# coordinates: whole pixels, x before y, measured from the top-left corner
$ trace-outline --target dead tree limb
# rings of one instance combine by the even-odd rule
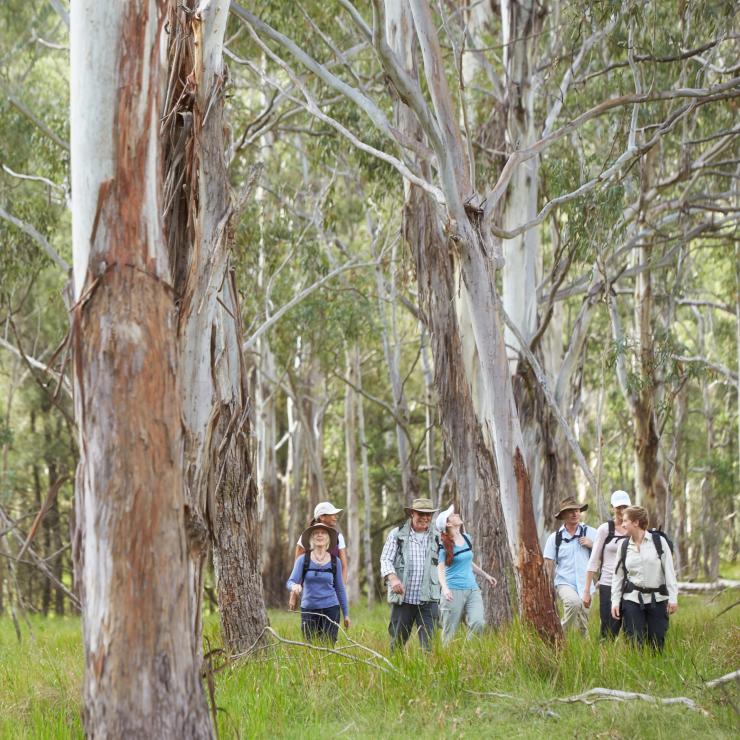
[[[706,682],[705,686],[709,688],[713,688],[719,685],[733,681],[737,681],[740,680],[740,670],[737,670],[717,678]]]
[[[660,705],[683,705],[694,711],[698,711],[705,715],[709,714],[691,699],[686,697],[677,697],[663,698],[647,694],[596,687],[580,694],[556,699],[559,703],[571,703],[582,702],[588,705],[592,705],[598,701],[603,700],[623,702],[633,700],[637,700]]]

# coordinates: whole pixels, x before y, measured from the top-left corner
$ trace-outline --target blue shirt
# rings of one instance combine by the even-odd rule
[[[301,609],[310,610],[316,608],[327,608],[333,606],[340,605],[345,618],[349,616],[348,604],[342,574],[342,566],[340,558],[336,558],[336,579],[333,578],[331,561],[324,564],[318,564],[312,561],[306,575],[301,596]],[[293,570],[285,586],[290,590],[294,584],[300,583],[302,575],[304,559],[309,553],[305,553],[296,559]]]
[[[587,525],[579,524],[573,539],[563,524],[558,531],[562,532],[562,539],[555,568],[554,586],[565,585],[572,587],[578,593],[579,597],[583,595],[587,568],[592,551],[580,545],[578,541],[581,529],[585,530],[584,535],[595,542],[597,534],[596,529]],[[543,554],[546,559],[556,560],[556,532],[552,532],[548,537]],[[591,592],[596,588],[592,585]]]
[[[455,544],[453,553],[455,553],[451,565],[446,567],[445,574],[447,585],[450,590],[455,590],[478,589],[478,585],[474,576],[472,567],[473,561],[473,552],[468,547],[467,543],[460,545]],[[438,556],[440,563],[446,564],[446,552],[444,546],[440,545]],[[465,535],[470,540],[470,535]],[[460,552],[464,550],[468,550],[465,552]]]

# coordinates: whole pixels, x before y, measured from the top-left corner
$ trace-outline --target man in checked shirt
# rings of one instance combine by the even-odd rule
[[[389,628],[391,639],[391,650],[404,646],[408,639],[414,626],[418,627],[419,639],[423,649],[429,650],[432,636],[438,621],[438,606],[440,591],[437,568],[439,543],[431,525],[432,515],[438,511],[430,499],[418,498],[413,501],[412,506],[404,509],[409,519],[400,527],[394,528],[389,534],[380,557],[381,577],[386,580],[391,613]]]

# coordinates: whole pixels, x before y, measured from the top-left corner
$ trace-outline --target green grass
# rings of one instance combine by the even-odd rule
[[[388,673],[332,655],[291,646],[272,646],[218,674],[215,683],[221,738],[279,737],[283,738],[368,737],[406,738],[416,735],[430,736],[532,738],[555,733],[558,737],[658,738],[738,737],[740,700],[737,684],[707,690],[702,682],[740,668],[740,607],[715,618],[716,614],[737,600],[737,591],[718,598],[681,596],[679,613],[672,621],[664,656],[634,651],[621,640],[609,645],[598,643],[596,609],[592,615],[590,640],[571,637],[558,653],[519,626],[467,643],[460,638],[448,650],[436,645],[431,655],[422,654],[416,642],[391,660],[397,671]],[[78,620],[32,619],[34,639],[25,628],[23,642],[19,645],[9,618],[0,619],[0,738],[81,738],[80,692],[83,664]],[[657,706],[640,702],[600,702],[594,705],[556,703],[553,699],[579,693],[596,686],[636,691],[663,697],[686,696],[695,700],[707,714],[679,706]],[[387,606],[381,605],[372,610],[354,609],[352,637],[387,656]],[[299,616],[283,612],[272,612],[271,625],[285,638],[300,639]],[[219,642],[217,618],[207,619],[206,634],[212,647]],[[507,693],[511,698],[495,697],[484,692]]]

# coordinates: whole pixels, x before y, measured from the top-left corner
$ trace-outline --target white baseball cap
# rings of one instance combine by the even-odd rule
[[[330,502],[320,502],[315,506],[314,513],[314,519],[318,520],[317,519],[321,516],[326,515],[331,515],[338,514],[344,509],[339,509],[334,507]]]
[[[441,512],[436,518],[435,525],[438,531],[443,532],[445,531],[447,524],[447,520],[454,512],[454,505],[450,505],[449,508]]]
[[[631,506],[631,502],[630,497],[628,493],[622,490],[617,490],[612,493],[611,498],[611,503],[612,507],[625,506]]]

